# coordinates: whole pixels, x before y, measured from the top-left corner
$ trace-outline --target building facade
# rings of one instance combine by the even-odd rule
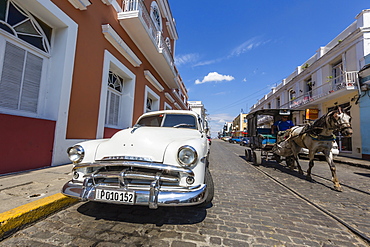
[[[283,80],[280,84],[273,88],[270,93],[266,95],[250,108],[251,112],[261,109],[274,108],[282,108],[302,110],[302,112],[294,115],[293,120],[295,124],[303,124],[312,120],[308,119],[305,113],[306,109],[318,112],[318,117],[324,115],[336,106],[346,107],[351,106],[352,125],[354,132],[353,137],[343,137],[337,134],[337,140],[341,155],[359,158],[364,158],[364,150],[368,150],[369,146],[365,147],[363,144],[363,137],[360,130],[365,126],[361,124],[360,117],[366,115],[370,111],[360,107],[361,103],[357,100],[362,93],[358,78],[358,72],[365,64],[365,58],[370,52],[370,10],[364,10],[356,16],[356,21],[349,26],[347,28],[324,47],[320,47],[314,55],[301,65],[297,67],[291,75]]]
[[[53,165],[65,164],[69,162],[66,152],[66,148],[81,140],[111,137],[117,131],[131,126],[142,113],[155,110],[168,109],[188,109],[188,97],[186,88],[174,64],[175,47],[178,36],[174,20],[167,0],[19,0],[0,0],[0,148],[3,159],[0,174],[38,168]]]
[[[360,109],[360,114],[361,112],[360,119],[361,133],[362,141],[362,155],[364,159],[370,160],[370,133],[366,126],[370,126],[370,114],[368,114],[370,111],[370,54],[365,57],[365,66],[361,69],[359,73],[359,77],[361,93],[358,98]]]
[[[232,125],[232,131],[231,136],[245,136],[247,132],[247,119],[246,121],[247,114],[243,113],[238,114],[233,120]]]
[[[206,109],[203,104],[202,101],[188,101],[189,108],[193,111],[197,113],[201,118],[203,122],[203,127],[205,130],[207,135],[210,136],[210,129],[208,116],[206,112]]]

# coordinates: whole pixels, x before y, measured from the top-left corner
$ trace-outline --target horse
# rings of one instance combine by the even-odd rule
[[[297,165],[299,174],[303,175],[303,172],[298,160],[298,154],[303,147],[309,150],[309,167],[307,170],[306,179],[312,182],[311,171],[314,165],[314,156],[316,152],[323,152],[331,171],[332,181],[334,184],[334,190],[338,191],[342,191],[342,189],[336,174],[336,168],[333,159],[333,155],[331,151],[335,137],[333,132],[338,131],[344,136],[351,136],[353,132],[350,122],[351,118],[349,115],[350,106],[342,110],[339,106],[313,122],[312,124],[307,124],[304,126],[298,126],[292,127],[289,131],[289,136],[286,140],[289,144],[293,153],[293,157]],[[291,162],[290,169],[294,169],[294,162]]]

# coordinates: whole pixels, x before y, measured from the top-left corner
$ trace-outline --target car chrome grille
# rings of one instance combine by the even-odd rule
[[[162,170],[141,168],[125,166],[108,166],[106,165],[96,170],[90,175],[91,181],[95,186],[121,187],[129,188],[133,186],[143,186],[149,188],[152,181],[158,180],[161,186],[178,186],[180,180],[180,176],[179,172],[170,172]]]

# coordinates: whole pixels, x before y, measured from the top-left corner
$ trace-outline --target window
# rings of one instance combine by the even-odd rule
[[[343,87],[343,66],[342,62],[338,62],[340,63],[335,64],[332,69],[332,76],[333,90],[337,90]]]
[[[172,108],[166,101],[164,104],[164,109],[167,110],[172,110]]]
[[[12,0],[0,0],[0,28],[10,35],[5,34],[0,36],[0,54],[4,54],[0,62],[1,66],[0,71],[0,108],[38,114],[39,96],[41,89],[41,84],[44,64],[47,58],[47,53],[50,53],[50,42],[52,34],[52,28],[24,9],[20,7]],[[36,49],[25,46],[24,42],[28,43]]]
[[[168,36],[165,40],[165,42],[169,50],[172,52],[171,49],[171,42],[169,37]]]
[[[192,116],[191,115],[173,114],[166,114],[165,120],[163,124],[163,127],[172,127],[187,128],[196,129],[197,127],[197,123],[196,119]]]
[[[154,0],[151,5],[151,17],[154,23],[159,31],[162,31],[162,18],[160,13],[159,8],[156,2]]]
[[[0,107],[15,110],[21,110],[34,113],[37,113],[38,101],[42,70],[43,60],[42,58],[23,49],[11,43],[6,42],[5,47],[4,57],[0,80]]]
[[[289,90],[289,96],[288,94],[289,98],[289,101],[295,100],[296,98],[296,92],[292,89]]]
[[[24,9],[22,9],[11,0],[0,0],[0,28],[20,39],[40,49],[45,52],[50,53],[50,43],[52,31],[51,27],[50,27]]]
[[[276,100],[276,108],[280,108],[281,106],[281,101],[279,96]]]
[[[306,80],[305,80],[304,84],[305,83],[304,87],[305,85],[305,91],[304,89],[305,95],[305,96],[312,97],[312,92],[314,84],[311,78],[310,78]]]
[[[146,106],[147,112],[148,112],[152,111],[153,99],[149,97],[147,99]]]
[[[164,115],[163,114],[159,114],[161,115],[149,116],[141,118],[137,125],[142,126],[156,127],[160,127],[161,126]]]
[[[114,56],[109,51],[105,50],[104,55],[103,71],[101,85],[101,94],[98,128],[97,138],[103,138],[105,128],[123,129],[132,126],[135,94],[135,86],[136,78],[134,74]]]
[[[197,129],[197,119],[193,117],[195,116],[190,115],[180,114],[158,114],[160,115],[148,116],[141,118],[137,124],[142,127],[144,126],[155,127],[167,127],[184,128]]]
[[[152,90],[147,86],[146,85],[145,94],[145,107],[144,112],[149,112],[159,110],[159,103],[160,97],[156,94],[155,94],[153,90]]]
[[[109,70],[108,83],[107,101],[106,108],[106,119],[105,124],[110,125],[117,126],[119,121],[119,117],[121,100],[122,96],[124,81],[122,77],[121,77],[117,74]]]

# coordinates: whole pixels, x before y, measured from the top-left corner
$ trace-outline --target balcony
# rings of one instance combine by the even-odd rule
[[[156,26],[152,20],[149,13],[145,7],[142,0],[123,0],[122,12],[118,13],[118,19],[122,27],[158,73],[170,88],[178,88],[179,86],[174,78],[178,75],[175,69],[173,57],[163,38],[162,32],[157,29]]]
[[[345,72],[337,77],[328,79],[326,83],[320,86],[314,87],[313,90],[304,93],[298,97],[281,106],[281,108],[304,108],[321,103],[325,101],[329,98],[335,98],[344,95],[349,91],[358,90],[358,71],[352,72]]]

